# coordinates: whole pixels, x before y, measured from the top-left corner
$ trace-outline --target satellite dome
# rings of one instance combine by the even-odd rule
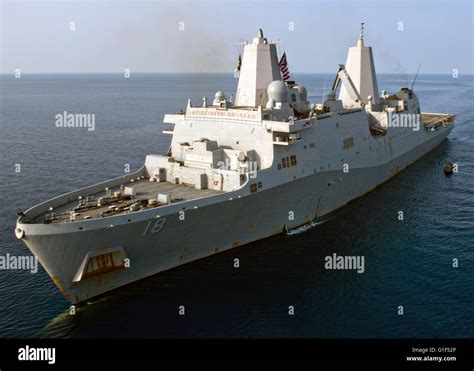
[[[215,95],[214,99],[220,101],[225,100],[225,95],[223,91],[217,91],[215,94]]]
[[[294,87],[298,92],[300,96],[301,101],[307,101],[307,91],[305,87],[300,85],[298,85]]]
[[[276,101],[274,100],[276,99],[270,98],[267,103],[266,107],[269,108],[274,108],[276,105]]]
[[[275,80],[269,84],[267,90],[267,94],[269,99],[273,99],[277,102],[287,102],[288,100],[288,89],[286,85],[283,81],[279,80]]]

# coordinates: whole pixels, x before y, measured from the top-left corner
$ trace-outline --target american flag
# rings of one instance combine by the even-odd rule
[[[286,54],[287,53],[283,53],[279,63],[279,66],[283,80],[285,81],[290,79],[290,74],[287,61]]]

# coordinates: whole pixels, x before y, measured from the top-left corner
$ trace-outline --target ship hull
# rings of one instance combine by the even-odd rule
[[[178,213],[161,217],[166,220],[153,230],[156,219],[148,219],[109,228],[86,230],[81,232],[41,234],[30,233],[25,225],[26,234],[23,240],[40,262],[68,300],[74,305],[109,291],[163,271],[242,245],[280,233],[319,218],[362,196],[394,176],[437,146],[449,133],[453,126],[441,128],[427,140],[389,162],[379,166],[351,169],[347,174],[340,170],[320,172],[240,198],[234,198],[186,211],[182,216]],[[73,282],[84,257],[91,251],[113,247],[123,249],[129,263],[127,267]]]

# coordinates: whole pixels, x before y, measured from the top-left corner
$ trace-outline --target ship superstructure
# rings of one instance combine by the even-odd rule
[[[30,249],[69,301],[78,303],[134,281],[189,262],[306,224],[331,212],[380,185],[438,145],[453,128],[454,114],[421,113],[418,99],[412,88],[403,88],[395,94],[378,93],[372,49],[365,46],[362,29],[356,46],[350,49],[346,65],[340,65],[332,88],[322,103],[309,102],[306,88],[294,81],[282,81],[276,46],[265,38],[262,30],[258,30],[256,37],[244,47],[242,65],[234,103],[222,91],[194,106],[189,99],[184,112],[164,115],[165,133],[172,136],[169,152],[163,155],[148,155],[142,168],[134,173],[65,194],[42,203],[22,213],[18,219],[15,233]],[[406,120],[419,118],[419,131]]]

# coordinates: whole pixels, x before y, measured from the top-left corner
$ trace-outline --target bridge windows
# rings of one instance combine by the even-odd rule
[[[354,139],[355,138],[351,137],[343,140],[343,145],[342,149],[348,149],[354,147]]]
[[[263,187],[263,183],[261,181],[257,183],[251,183],[250,186],[250,192],[253,193],[257,192],[257,190]]]
[[[297,162],[296,155],[291,155],[290,158],[290,162],[291,166],[296,166],[297,164]]]
[[[287,168],[292,167],[297,165],[297,160],[296,155],[292,155],[289,157],[287,156],[282,158],[282,163],[277,165],[278,170],[280,170],[283,168]]]

